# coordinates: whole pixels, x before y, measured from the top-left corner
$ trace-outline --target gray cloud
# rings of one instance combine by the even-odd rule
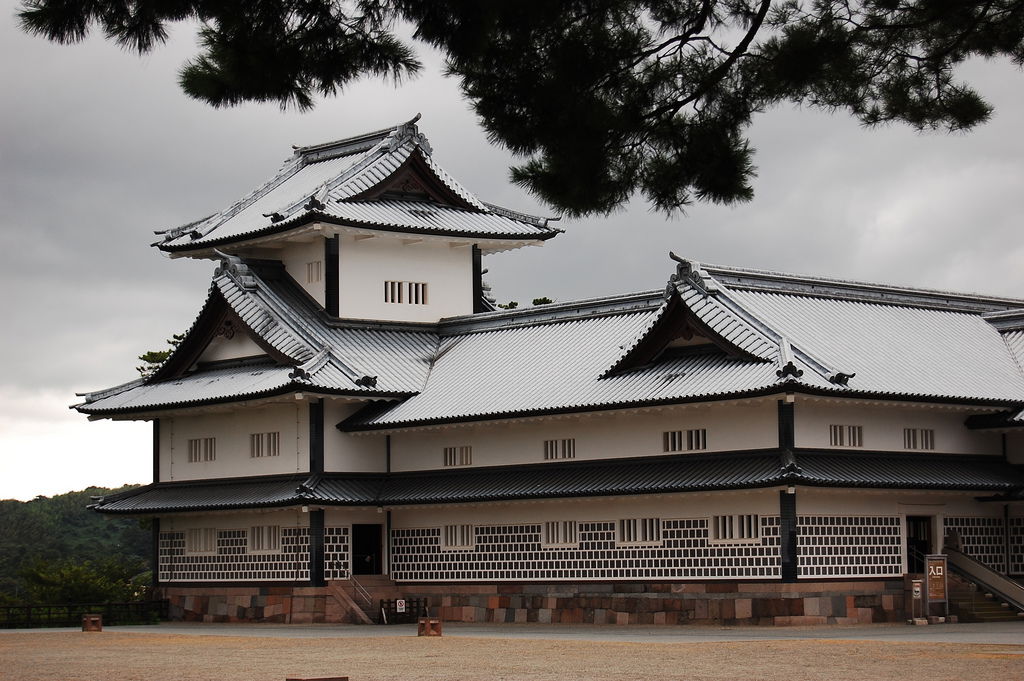
[[[98,437],[96,426],[68,424],[66,409],[76,391],[95,389],[133,378],[136,355],[189,326],[203,302],[213,263],[170,260],[149,247],[153,230],[184,223],[219,210],[269,177],[290,153],[290,145],[328,140],[391,125],[419,113],[439,162],[483,199],[528,212],[551,213],[508,181],[509,154],[488,144],[454,82],[441,78],[437,55],[427,55],[427,75],[399,88],[363,81],[309,113],[283,112],[270,105],[217,111],[185,98],[176,86],[176,70],[192,50],[192,32],[180,28],[166,47],[141,60],[97,39],[65,48],[19,33],[10,15],[0,20],[0,58],[10,67],[0,72],[3,101],[0,138],[0,275],[3,279],[1,352],[9,360],[0,384],[0,410],[14,415],[0,432],[0,451],[11,452],[11,433],[24,423],[18,444],[49,419],[62,425],[43,466],[3,470],[10,483],[0,493],[31,498],[41,487],[64,446]],[[970,135],[922,135],[901,127],[866,131],[845,116],[784,107],[760,116],[751,132],[760,173],[754,202],[736,207],[695,206],[670,220],[637,201],[613,216],[560,223],[567,231],[547,245],[488,257],[489,279],[499,299],[527,301],[542,294],[565,300],[662,287],[673,267],[666,256],[670,249],[708,262],[1014,296],[1024,291],[1018,195],[1024,184],[1024,140],[1015,127],[1024,117],[1024,78],[1006,64],[975,63],[964,72],[998,107],[993,122]],[[137,427],[119,447],[137,450],[135,476],[145,477],[148,442]],[[101,456],[83,474],[82,486],[124,473],[101,472]]]

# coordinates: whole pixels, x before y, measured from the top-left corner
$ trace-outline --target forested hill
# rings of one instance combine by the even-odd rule
[[[41,496],[27,502],[15,500],[0,500],[0,602],[25,599],[26,584],[22,574],[29,567],[62,563],[120,564],[145,566],[150,552],[151,533],[135,517],[111,517],[87,509],[92,497],[108,495],[134,486],[116,489],[91,487],[84,490],[48,497]]]

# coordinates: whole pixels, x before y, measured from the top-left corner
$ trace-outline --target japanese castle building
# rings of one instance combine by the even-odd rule
[[[495,310],[482,283],[481,256],[546,241],[559,233],[547,221],[482,202],[440,167],[414,122],[362,136],[298,149],[272,180],[219,214],[163,233],[157,247],[170,255],[217,262],[206,302],[180,346],[150,378],[85,395],[77,410],[93,417],[153,422],[153,484],[97,501],[97,512],[152,517],[157,583],[178,617],[209,620],[358,621],[375,608],[353,595],[351,576],[374,595],[430,598],[431,613],[452,620],[653,623],[690,621],[812,623],[894,620],[909,611],[906,578],[952,537],[966,554],[1003,574],[1024,574],[1024,300],[909,289],[707,265],[673,255],[659,290],[516,310]]]

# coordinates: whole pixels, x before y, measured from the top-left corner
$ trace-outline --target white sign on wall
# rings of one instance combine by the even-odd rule
[[[397,613],[406,613],[406,599],[398,599],[396,602],[396,609]]]

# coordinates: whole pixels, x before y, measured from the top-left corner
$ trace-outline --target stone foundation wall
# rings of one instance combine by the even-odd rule
[[[299,624],[351,622],[350,612],[325,588],[277,586],[273,587],[230,587],[209,586],[205,587],[161,587],[160,592],[169,602],[169,616],[173,620],[212,622],[266,622]]]
[[[657,625],[661,624],[796,625],[852,624],[902,621],[905,617],[903,579],[887,580],[800,583],[796,584],[744,582],[521,585],[416,585],[405,587],[406,596],[430,598],[432,613],[445,620],[467,622],[517,622]]]
[[[406,598],[429,598],[431,615],[447,621],[466,622],[627,624],[776,625],[813,625],[894,622],[905,620],[905,585],[903,579],[788,583],[774,582],[634,583],[451,585],[398,585]],[[161,592],[170,602],[170,617],[177,620],[216,622],[340,623],[356,621],[345,605],[326,588],[306,587],[204,587],[162,587]]]

